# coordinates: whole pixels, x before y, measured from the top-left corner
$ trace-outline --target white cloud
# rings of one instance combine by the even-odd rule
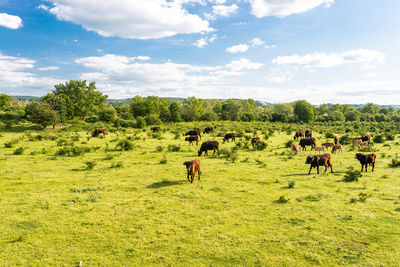
[[[186,3],[199,1],[177,1],[157,0],[137,1],[119,0],[109,1],[87,0],[83,1],[75,0],[48,0],[54,4],[48,11],[60,20],[72,22],[81,25],[86,29],[97,33],[105,37],[114,36],[123,38],[140,39],[162,38],[179,34],[199,33],[212,31],[213,29],[209,27],[208,21],[202,19],[197,15],[189,13],[182,5]]]
[[[134,58],[142,61],[146,61],[151,60],[151,57],[147,56],[138,56]]]
[[[259,38],[255,38],[251,40],[250,43],[252,46],[253,47],[257,47],[262,45],[266,43]]]
[[[319,53],[309,54],[302,56],[297,55],[289,56],[280,56],[272,60],[272,64],[283,65],[294,65],[301,66],[305,68],[321,67],[322,68],[333,67],[338,66],[344,64],[364,64],[368,65],[373,64],[383,64],[385,56],[382,52],[366,49],[360,49],[358,50],[352,50],[342,53],[331,53],[333,54]]]
[[[268,48],[266,49],[272,48],[276,48],[276,45],[264,45],[264,48]]]
[[[10,15],[5,13],[0,13],[0,26],[2,26],[11,29],[17,29],[23,26],[22,21],[23,20],[19,17],[14,15]]]
[[[49,7],[43,4],[41,4],[36,8],[40,9],[44,9],[42,10],[48,11],[49,9]]]
[[[239,45],[235,45],[227,48],[226,51],[230,53],[239,53],[246,52],[248,50],[249,46],[246,44],[237,44]]]
[[[44,67],[38,68],[38,70],[42,71],[46,71],[57,70],[60,68],[57,66],[50,66],[48,67]]]
[[[366,73],[363,75],[365,78],[372,79],[377,77],[377,73],[371,72],[367,73]]]
[[[229,6],[227,5],[216,5],[212,7],[212,13],[206,13],[205,16],[207,19],[212,20],[216,19],[219,16],[223,17],[227,17],[237,12],[238,8],[239,7],[235,4],[233,4]]]
[[[252,14],[258,17],[275,16],[279,17],[283,17],[288,16],[293,14],[302,13],[319,6],[324,4],[328,9],[334,2],[334,0],[246,0],[251,3],[252,10]]]
[[[205,37],[201,38],[193,43],[192,45],[197,47],[200,48],[201,48],[209,44],[210,43],[214,42],[217,38],[217,35],[215,34],[210,37]]]

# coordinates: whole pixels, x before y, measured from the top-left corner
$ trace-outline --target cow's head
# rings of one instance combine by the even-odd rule
[[[201,150],[198,150],[198,156],[201,156],[202,152]]]
[[[190,141],[188,136],[187,138],[186,136],[185,141]]]
[[[311,156],[307,156],[305,164],[311,164],[313,157]]]
[[[356,159],[360,159],[361,158],[363,154],[361,153],[356,153],[355,158]]]
[[[192,168],[193,162],[189,161],[187,161],[182,164],[185,165],[188,172],[190,172]]]

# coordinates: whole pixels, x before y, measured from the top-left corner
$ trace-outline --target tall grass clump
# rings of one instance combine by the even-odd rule
[[[353,169],[354,168],[350,168],[346,173],[346,174],[343,179],[343,181],[348,182],[359,181],[359,177],[360,179],[362,176],[361,172]]]
[[[133,150],[134,146],[134,144],[130,141],[126,139],[127,140],[122,140],[116,145],[116,149],[118,149],[122,151],[128,151]]]

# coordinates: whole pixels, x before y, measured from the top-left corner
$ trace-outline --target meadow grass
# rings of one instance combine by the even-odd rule
[[[283,145],[293,137],[285,131],[272,133],[266,141],[262,130],[256,133],[269,145],[262,151],[239,147],[235,163],[221,156],[197,156],[197,149],[204,140],[219,140],[221,149],[232,149],[236,143],[222,143],[221,133],[239,129],[226,124],[224,129],[203,137],[198,146],[189,146],[182,135],[178,140],[176,131],[184,132],[185,124],[178,124],[155,138],[146,131],[134,130],[109,132],[105,138],[92,138],[88,132],[73,133],[60,131],[32,132],[3,132],[0,139],[0,266],[25,265],[73,266],[81,263],[86,266],[157,265],[189,266],[264,265],[273,266],[344,265],[397,266],[400,261],[400,181],[400,169],[388,166],[400,151],[397,139],[375,145],[374,152],[378,155],[375,172],[364,173],[358,182],[344,182],[343,178],[349,167],[361,169],[359,162],[353,158],[358,149],[346,144],[343,154],[331,154],[334,173],[316,174],[316,168],[307,176],[309,165],[305,165],[305,157],[315,152],[308,151],[293,155]],[[200,160],[202,175],[191,184],[187,180],[183,162],[195,158]],[[73,142],[73,146],[88,148],[78,156],[56,156],[58,150],[72,145],[64,140]],[[116,144],[128,138],[133,145],[132,150],[123,151]],[[314,133],[318,144],[325,142],[324,134]],[[3,146],[7,141],[19,140],[12,148]],[[360,193],[372,194],[364,201],[358,201]],[[180,145],[180,150],[176,152],[167,149],[169,145]],[[22,154],[14,155],[14,149],[24,147]],[[85,162],[96,162],[90,169]],[[288,201],[284,203],[277,201],[282,197]],[[246,140],[243,136],[235,142]],[[34,137],[42,134],[44,138]],[[251,136],[255,133],[244,133]]]

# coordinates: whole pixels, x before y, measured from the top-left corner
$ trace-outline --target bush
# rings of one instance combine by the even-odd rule
[[[343,145],[350,144],[354,143],[353,142],[353,139],[351,138],[347,135],[344,135],[339,138],[339,143]]]
[[[65,147],[61,148],[57,151],[55,155],[60,156],[69,156],[73,157],[75,156],[79,156],[91,151],[91,148],[87,147],[73,146],[71,147]]]
[[[179,145],[168,145],[168,148],[167,148],[169,152],[179,152],[181,150],[181,146]]]
[[[373,141],[376,143],[384,143],[385,141],[384,136],[382,135],[378,135],[374,137]]]
[[[286,196],[282,195],[283,196],[280,196],[278,200],[275,201],[278,203],[288,203],[290,199],[289,200]]]
[[[396,159],[392,159],[392,161],[389,165],[389,167],[396,168],[396,167],[400,167],[400,159],[394,158]]]
[[[7,142],[6,141],[4,145],[5,147],[6,148],[11,148],[21,140],[20,138],[15,138],[17,139],[13,139]]]
[[[134,144],[130,141],[126,139],[127,140],[122,140],[116,145],[116,149],[118,149],[122,151],[128,151],[133,150],[134,146]]]
[[[295,181],[294,180],[290,180],[289,182],[288,180],[288,188],[294,188],[295,184]]]
[[[353,170],[351,167],[346,173],[346,174],[343,179],[345,182],[349,182],[358,181],[362,176],[361,172],[359,171]]]
[[[290,148],[291,146],[294,142],[294,140],[288,140],[284,145],[285,148]]]
[[[257,142],[255,145],[255,148],[256,150],[260,150],[261,151],[266,149],[268,145],[266,142],[260,141],[261,142]]]
[[[13,153],[13,155],[19,155],[23,154],[23,153],[26,148],[22,147],[18,147],[20,148],[15,149]]]
[[[123,163],[121,162],[113,162],[110,167],[111,168],[123,168]]]
[[[163,159],[160,160],[160,164],[167,164],[168,160],[166,155],[164,155]]]
[[[164,150],[164,146],[157,146],[155,151],[158,152],[162,152]]]
[[[334,138],[335,135],[332,133],[326,133],[325,136],[325,138]]]
[[[95,160],[91,161],[86,161],[85,163],[87,167],[85,168],[88,170],[92,170],[97,164]]]
[[[386,136],[386,140],[391,141],[395,140],[395,135],[391,134],[387,134]]]

